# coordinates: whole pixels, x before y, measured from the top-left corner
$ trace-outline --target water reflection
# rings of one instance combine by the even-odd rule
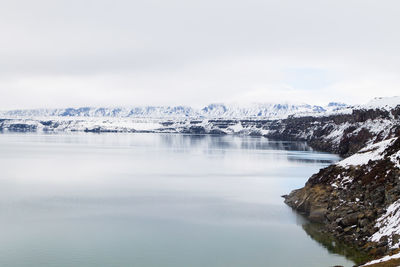
[[[333,253],[342,255],[358,264],[361,264],[371,260],[371,256],[366,253],[362,251],[339,240],[331,235],[321,232],[322,226],[323,225],[307,222],[302,225],[304,230],[312,239],[316,241],[329,251]]]
[[[301,227],[302,222],[283,202],[280,196],[303,185],[308,177],[338,157],[329,154],[313,152],[304,143],[276,142],[263,138],[226,136],[203,136],[156,134],[1,134],[0,139],[0,237],[0,266],[72,266],[116,266],[324,266],[335,265],[352,266],[352,262],[325,249],[310,239]]]
[[[72,133],[37,133],[25,133],[23,140],[19,140],[21,135],[17,133],[7,133],[6,135],[20,142],[31,142],[38,143],[42,142],[58,144],[61,142],[67,144],[97,145],[100,143],[104,146],[112,147],[116,146],[121,147],[140,147],[152,145],[159,147],[161,146],[178,153],[185,153],[191,151],[200,152],[206,154],[225,154],[228,150],[255,151],[266,153],[272,153],[281,157],[284,156],[287,160],[295,162],[314,163],[320,163],[329,164],[338,160],[338,156],[326,153],[300,153],[303,152],[312,152],[312,148],[305,142],[299,142],[279,141],[269,140],[263,137],[229,136],[207,135],[173,134],[144,134],[104,133],[100,134],[96,133],[86,133],[85,135]],[[119,138],[110,138],[110,136],[116,136]],[[135,136],[140,136],[140,138],[131,138]]]
[[[183,153],[192,150],[198,150],[201,148],[202,153],[211,154],[222,154],[226,153],[226,150],[240,150],[261,151],[264,153],[273,153],[277,155],[276,151],[286,151],[291,153],[282,153],[278,156],[285,156],[290,161],[308,163],[319,163],[330,164],[337,161],[339,157],[331,154],[323,153],[311,153],[306,155],[303,153],[296,153],[299,152],[311,152],[312,148],[308,146],[306,142],[293,142],[269,140],[262,137],[247,137],[204,135],[167,135],[160,135],[161,140],[166,146],[171,147],[174,151]]]
[[[253,150],[275,150],[298,151],[313,151],[305,142],[296,142],[274,141],[261,137],[248,137],[207,135],[181,135],[161,134],[160,137],[165,144],[172,147],[187,147],[192,149],[197,147],[206,145],[213,148],[221,148]]]

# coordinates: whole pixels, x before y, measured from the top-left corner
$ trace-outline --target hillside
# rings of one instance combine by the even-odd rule
[[[200,118],[205,119],[242,119],[246,118],[271,119],[279,119],[286,118],[291,115],[314,114],[323,114],[349,108],[346,104],[332,102],[326,106],[322,106],[305,104],[283,103],[257,103],[245,105],[233,104],[210,104],[202,108],[196,108],[185,106],[148,106],[126,107],[86,107],[58,109],[37,109],[15,110],[4,111],[0,112],[0,117],[17,118],[58,117],[80,117],[103,118],[135,118],[158,119],[180,119],[187,118],[196,119]]]
[[[303,188],[295,190],[284,197],[287,204],[313,221],[324,224],[321,231],[331,235],[345,242],[356,246],[373,257],[378,257],[393,253],[400,247],[400,149],[399,106],[393,109],[388,108],[371,111],[353,113],[371,118],[361,121],[358,116],[354,116],[350,131],[342,130],[337,139],[326,139],[327,135],[322,136],[328,143],[329,150],[346,152],[350,156],[335,164],[322,169],[311,177]],[[397,256],[384,258],[394,262]],[[358,129],[352,129],[357,123],[362,123]],[[306,137],[312,143],[316,136]],[[388,263],[376,265],[393,266]],[[370,263],[379,264],[379,260]],[[385,115],[384,110],[391,113]],[[333,136],[334,131],[327,136]],[[294,138],[299,137],[295,133]]]

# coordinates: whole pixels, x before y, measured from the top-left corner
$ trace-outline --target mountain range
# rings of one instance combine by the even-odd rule
[[[220,118],[241,118],[280,119],[285,118],[291,115],[299,115],[320,114],[328,112],[332,112],[349,108],[347,104],[332,102],[325,106],[305,104],[273,103],[253,104],[244,105],[234,104],[210,104],[202,108],[195,108],[187,106],[148,106],[124,107],[86,107],[72,108],[50,109],[23,109],[4,111],[0,112],[0,116],[5,117],[93,117],[133,118],[151,118],[155,119],[176,118],[207,118],[211,119]]]

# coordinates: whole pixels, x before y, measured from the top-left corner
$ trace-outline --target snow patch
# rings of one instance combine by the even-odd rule
[[[390,156],[390,160],[396,165],[394,166],[400,169],[400,150]]]
[[[359,166],[367,164],[370,160],[374,161],[383,159],[385,150],[391,145],[392,145],[396,138],[390,138],[392,139],[385,140],[375,144],[371,144],[362,149],[357,153],[337,163],[337,165],[343,167],[354,166],[359,165]]]
[[[232,126],[229,126],[228,129],[230,129],[235,133],[237,133],[244,129],[241,123],[240,122]]]
[[[367,104],[361,106],[362,108],[371,109],[384,109],[388,110],[392,109],[398,105],[400,105],[400,96],[396,96],[392,97],[379,97],[375,98],[367,103]]]
[[[379,228],[378,232],[374,233],[371,237],[371,241],[378,242],[384,236],[388,236],[389,246],[392,248],[399,248],[399,242],[393,244],[393,240],[392,235],[396,234],[400,234],[400,200],[397,200],[388,207],[386,213],[379,217],[375,226]]]
[[[398,253],[390,256],[386,256],[380,259],[374,260],[367,263],[361,266],[362,267],[362,266],[366,266],[379,263],[387,261],[394,259],[396,259],[400,258],[400,252]]]

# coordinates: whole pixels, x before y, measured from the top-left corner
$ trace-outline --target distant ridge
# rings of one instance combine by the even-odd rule
[[[283,119],[292,116],[313,116],[328,115],[334,113],[349,113],[353,109],[391,109],[400,104],[400,95],[393,97],[378,97],[373,99],[366,104],[362,105],[352,106],[343,103],[335,102],[331,102],[324,106],[301,103],[265,103],[241,104],[232,104],[216,103],[210,104],[201,108],[196,108],[181,105],[175,106],[145,106],[123,107],[91,107],[40,109],[21,109],[4,111],[0,111],[0,116],[4,117],[17,118],[54,117],[90,117],[97,118],[101,117],[114,118],[138,118],[161,119],[180,119],[188,118],[211,119],[244,119],[248,118],[261,119]]]
[[[125,107],[85,107],[73,108],[51,109],[24,109],[4,111],[0,112],[0,116],[13,117],[102,117],[125,118],[158,118],[162,119],[171,118],[226,118],[252,118],[279,119],[286,118],[291,115],[307,115],[318,114],[340,110],[348,108],[347,104],[332,102],[325,106],[304,104],[276,103],[260,103],[244,105],[234,104],[210,104],[202,108],[198,109],[187,106],[140,106],[127,108]]]
[[[398,105],[400,105],[400,96],[395,96],[391,97],[377,97],[368,102],[368,103],[362,106],[365,108],[373,109],[377,108],[386,109],[391,109],[397,106]]]

